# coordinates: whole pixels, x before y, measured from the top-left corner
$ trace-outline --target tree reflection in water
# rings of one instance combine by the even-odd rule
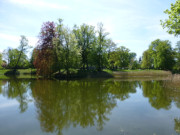
[[[174,121],[174,129],[179,135],[180,133],[180,118],[175,118]]]
[[[124,83],[124,82],[118,82],[94,81],[58,81],[43,80],[34,82],[31,86],[32,88],[32,94],[36,102],[38,113],[38,118],[44,131],[48,132],[52,132],[57,131],[60,135],[63,128],[67,128],[72,125],[75,127],[79,125],[84,128],[90,126],[96,126],[98,130],[102,130],[105,122],[109,120],[108,117],[111,111],[116,105],[116,99],[124,100],[128,98],[128,93],[136,93],[136,82],[132,83],[128,82]]]
[[[178,90],[175,88],[170,87],[172,88],[166,87],[172,82],[166,81],[143,81],[142,84],[142,88],[144,97],[145,97],[149,98],[149,102],[151,105],[153,107],[157,109],[164,109],[169,110],[171,107],[172,102],[176,102],[175,103],[178,108],[180,108],[179,103],[180,105],[180,90]]]
[[[108,116],[110,115],[112,110],[117,104],[117,99],[123,101],[130,97],[129,94],[132,93],[136,93],[137,86],[138,87],[142,88],[143,95],[149,99],[151,106],[157,109],[170,109],[173,101],[179,109],[180,107],[180,94],[179,90],[167,87],[170,82],[162,81],[125,81],[103,80],[87,80],[65,81],[43,80],[22,80],[13,79],[6,81],[0,81],[0,94],[8,98],[12,99],[16,99],[19,103],[20,112],[24,112],[27,110],[28,104],[33,97],[35,105],[37,109],[38,118],[40,122],[42,130],[46,132],[57,132],[59,135],[62,134],[62,130],[71,126],[80,126],[84,128],[93,126],[97,127],[98,130],[102,130],[105,123],[109,120]],[[177,117],[174,121],[174,128],[177,133],[180,133],[180,121]]]
[[[16,99],[19,103],[19,108],[21,113],[22,113],[26,111],[28,107],[28,102],[29,102],[33,100],[30,100],[30,98],[28,94],[29,86],[30,82],[28,80],[26,81],[21,81],[16,79],[12,79],[7,81],[3,81],[1,82],[5,84],[1,86],[0,91],[4,97],[6,97],[10,99]]]

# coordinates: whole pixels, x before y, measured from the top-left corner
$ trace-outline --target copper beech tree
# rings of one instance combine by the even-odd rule
[[[35,51],[34,56],[34,65],[37,70],[37,74],[40,75],[45,75],[43,76],[49,75],[53,73],[53,67],[55,59],[55,57],[53,49],[53,39],[55,36],[55,23],[53,22],[48,22],[50,21],[43,23],[39,36],[39,40],[37,46],[34,51]]]

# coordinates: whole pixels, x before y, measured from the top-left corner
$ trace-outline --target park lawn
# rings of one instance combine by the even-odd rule
[[[4,73],[5,73],[10,70],[4,69],[0,69],[0,75],[4,75]]]
[[[17,71],[21,74],[19,75],[24,74],[29,74],[37,72],[36,71],[36,69],[31,69],[33,70],[29,69],[18,69]],[[4,75],[7,71],[12,71],[9,69],[1,69],[0,71],[0,75]]]

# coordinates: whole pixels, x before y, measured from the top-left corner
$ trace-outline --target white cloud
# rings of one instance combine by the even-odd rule
[[[20,36],[11,35],[2,33],[0,33],[0,39],[14,42],[19,42],[20,38]]]
[[[14,48],[19,46],[20,38],[20,36],[12,35],[8,34],[0,33],[0,39],[2,42],[3,40],[5,44],[6,42],[6,47],[13,47]],[[29,46],[30,45],[34,47],[35,47],[36,43],[37,43],[38,39],[37,37],[27,36],[26,36],[29,42]]]
[[[30,8],[37,8],[35,9],[43,8],[50,9],[48,8],[54,9],[67,10],[71,9],[69,7],[65,5],[61,5],[57,3],[52,3],[41,0],[9,0],[9,2],[16,4],[22,5],[27,7]]]

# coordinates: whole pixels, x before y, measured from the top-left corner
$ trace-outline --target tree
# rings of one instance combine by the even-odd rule
[[[23,35],[22,34],[20,42],[20,46],[18,48],[18,57],[16,63],[14,67],[15,72],[18,66],[18,64],[20,60],[23,55],[24,54],[25,54],[30,47],[28,44],[28,42],[27,38]]]
[[[180,41],[178,41],[175,49],[175,65],[174,69],[180,71]]]
[[[176,0],[176,3],[175,4],[171,4],[171,8],[169,11],[168,9],[163,12],[169,16],[169,18],[164,21],[161,20],[161,26],[162,24],[163,28],[167,28],[168,30],[166,31],[170,34],[174,34],[176,36],[180,35],[180,0]]]
[[[129,69],[136,69],[138,67],[138,63],[136,59],[136,53],[132,52],[130,53],[129,54]]]
[[[21,52],[19,51],[21,50],[9,48],[3,51],[3,58],[6,62],[7,60],[7,68],[14,69],[14,70],[18,68],[26,68],[29,62],[28,61],[27,55],[23,52]],[[21,57],[20,54],[20,52],[21,53]],[[18,61],[18,65],[17,62],[17,60]],[[19,59],[19,62],[18,60]]]
[[[107,47],[107,51],[108,55],[107,53],[108,57],[107,55],[108,63],[108,68],[112,68],[113,67],[112,63],[110,59],[110,54],[111,56],[112,52],[116,50],[116,45],[118,45],[111,40],[113,39],[107,39],[106,41]]]
[[[123,46],[122,46],[118,48],[110,54],[110,56],[109,63],[113,64],[110,66],[117,67],[118,67],[122,69],[123,68],[128,68],[129,64],[130,64],[130,60],[134,58],[136,54],[135,53],[131,53],[128,51],[131,51],[127,48]]]
[[[148,69],[152,68],[153,63],[153,59],[152,58],[149,50],[145,50],[147,51],[144,51],[142,58],[142,62],[141,67],[144,69]]]
[[[90,53],[90,52],[92,48],[93,43],[94,45],[95,39],[95,35],[94,26],[90,26],[86,24],[83,24],[79,27],[78,28],[75,24],[73,31],[73,33],[74,33],[78,43],[78,46],[81,50],[81,61],[83,68],[84,71],[85,69],[86,66],[86,69],[89,69]]]
[[[175,63],[174,52],[174,51],[171,46],[171,44],[169,40],[163,40],[165,41],[158,39],[152,42],[151,43],[148,50],[146,50],[143,54],[142,64],[141,67],[143,68],[147,68],[147,69],[151,68],[167,70],[171,70],[173,67]]]
[[[155,69],[171,70],[173,67],[175,63],[174,58],[174,52],[171,46],[171,44],[169,40],[165,40],[163,41],[159,39],[158,39],[154,41],[153,41],[149,47],[150,54],[153,60],[153,65]]]
[[[81,49],[79,49],[77,45],[77,41],[74,33],[67,28],[63,26],[62,21],[62,19],[60,19],[56,29],[57,35],[57,36],[58,37],[54,38],[53,43],[55,47],[56,56],[59,70],[64,68],[68,76],[70,72],[70,68],[77,68],[79,67],[80,57],[80,53]]]
[[[97,53],[96,51],[97,55],[97,67],[98,71],[101,71],[104,65],[106,58],[106,53],[104,53],[108,50],[106,50],[107,46],[106,41],[106,36],[110,33],[104,32],[103,24],[101,23],[98,24],[98,28],[97,33],[98,33],[97,42],[97,49],[96,47],[97,51],[96,49]]]
[[[53,67],[55,63],[55,56],[54,52],[53,39],[55,36],[55,23],[53,22],[46,22],[44,23],[43,24],[39,35],[39,39],[37,47],[35,48],[35,52],[34,65],[37,69],[37,74],[38,74],[42,75],[47,76],[51,75],[54,71]]]
[[[3,51],[3,57],[5,61],[6,59],[8,66],[8,68],[10,68],[14,70],[15,73],[17,69],[18,68],[24,68],[28,66],[29,64],[28,59],[26,54],[28,50],[31,46],[28,45],[28,41],[26,37],[23,35],[22,35],[20,40],[20,44],[18,48],[16,49],[9,48]]]
[[[3,64],[2,58],[2,54],[0,52],[0,70],[2,67],[2,62]]]

